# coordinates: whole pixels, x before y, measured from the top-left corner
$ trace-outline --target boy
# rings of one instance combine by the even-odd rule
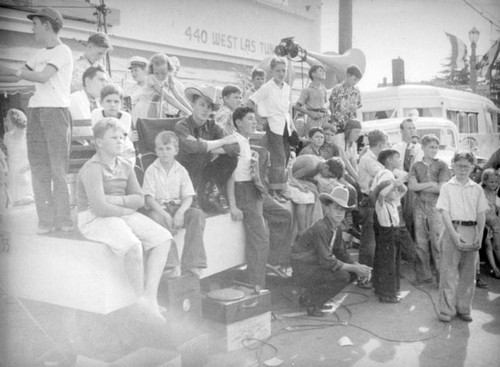
[[[440,233],[443,227],[442,217],[436,207],[440,189],[450,178],[450,174],[446,163],[436,158],[435,157],[439,149],[439,140],[434,134],[422,136],[422,148],[424,156],[421,161],[414,162],[409,174],[408,185],[408,189],[416,194],[413,204],[413,215],[416,244],[416,270],[417,282],[423,284],[429,284],[433,283],[433,272],[435,275],[439,284],[439,274],[440,254],[438,242]]]
[[[160,321],[166,321],[161,314],[157,300],[158,287],[168,255],[172,237],[169,231],[145,216],[136,211],[144,205],[144,195],[136,178],[133,166],[120,157],[124,144],[124,131],[119,121],[114,118],[105,118],[94,125],[93,129],[97,153],[83,166],[79,173],[77,181],[78,215],[78,226],[82,235],[88,239],[106,244],[117,256],[123,256],[125,269],[139,298],[137,304],[142,311]],[[143,272],[143,250],[146,254],[145,267]]]
[[[266,73],[263,69],[257,68],[252,71],[251,78],[251,87],[245,91],[244,96],[242,101],[244,105],[246,105],[251,95],[257,91],[266,81]]]
[[[122,125],[122,128],[126,131],[125,142],[125,146],[122,157],[128,161],[131,165],[135,165],[135,161],[136,159],[134,146],[132,142],[133,133],[132,126],[131,115],[127,112],[121,110],[123,93],[119,87],[112,85],[105,85],[100,92],[100,99],[102,108],[97,108],[92,111],[92,118],[93,124],[107,117],[113,117],[119,120]]]
[[[335,137],[336,130],[334,126],[329,124],[330,125],[323,126],[324,134],[324,141],[323,145],[320,150],[322,156],[325,160],[329,159],[333,157],[340,157],[340,152],[338,147],[333,141],[334,135]]]
[[[348,204],[348,192],[346,188],[338,186],[329,193],[323,193],[318,197],[323,205],[324,218],[316,222],[303,233],[292,249],[292,259],[293,277],[297,283],[306,288],[299,302],[306,307],[309,316],[321,317],[328,308],[323,305],[332,297],[341,291],[351,280],[351,272],[360,277],[368,278],[371,272],[371,268],[353,261],[344,243],[342,234],[345,229],[342,224],[346,211],[352,209]]]
[[[232,120],[232,114],[236,108],[241,107],[241,101],[242,95],[240,88],[234,85],[228,85],[223,88],[222,92],[222,96],[223,104],[217,111],[215,115],[214,120],[224,131],[226,135],[232,134],[235,130]]]
[[[303,155],[307,154],[322,157],[320,150],[324,142],[324,130],[320,127],[313,127],[308,131],[309,140],[309,144],[300,151],[299,155]]]
[[[195,192],[187,170],[174,159],[179,150],[179,141],[174,132],[164,131],[158,134],[155,139],[155,151],[158,157],[147,169],[144,177],[143,188],[148,216],[175,234],[179,228],[186,228],[184,248],[182,255],[182,270],[200,276],[207,263],[203,240],[203,236],[205,225],[205,216],[202,210],[192,207]],[[170,277],[178,277],[181,272],[176,246],[172,246],[173,268],[170,273]]]
[[[83,80],[83,89],[71,93],[70,98],[70,109],[72,120],[92,119],[92,111],[101,107],[99,102],[101,90],[107,83],[108,79],[105,70],[100,66],[96,67],[90,67],[84,71],[82,78]],[[73,130],[73,136],[79,132],[74,130]],[[83,135],[89,135],[90,132],[86,133],[84,131]]]
[[[332,123],[336,126],[338,133],[343,133],[347,122],[348,121],[356,118],[358,109],[362,107],[361,100],[361,96],[358,88],[356,85],[362,77],[362,73],[356,65],[352,65],[347,68],[347,75],[345,81],[335,86],[332,90],[329,100]]]
[[[227,183],[227,190],[230,212],[233,220],[242,220],[245,228],[247,268],[247,280],[249,284],[265,287],[266,264],[268,259],[270,245],[269,232],[279,231],[282,240],[279,244],[274,236],[273,251],[286,252],[286,247],[290,247],[291,217],[289,212],[269,197],[265,191],[256,170],[258,163],[259,155],[250,149],[249,138],[255,130],[256,124],[255,115],[252,108],[246,107],[239,107],[233,114],[233,121],[237,130],[236,134],[240,148],[240,153],[237,166]],[[281,263],[268,266],[278,273],[282,273],[281,266],[286,261],[281,257]],[[265,220],[271,225],[280,224],[280,226],[275,226],[268,231]]]
[[[311,82],[306,88],[302,90],[301,94],[295,105],[296,110],[306,115],[306,131],[308,131],[314,127],[320,127],[328,123],[328,119],[329,115],[328,110],[328,102],[327,91],[324,85],[326,76],[325,68],[321,65],[318,64],[311,66],[308,74]]]
[[[287,201],[283,194],[287,187],[287,180],[286,169],[290,153],[290,149],[289,138],[295,129],[289,112],[290,108],[290,86],[284,81],[287,74],[287,60],[275,57],[271,60],[270,64],[273,77],[249,98],[248,106],[254,109],[258,108],[258,112],[260,116],[266,119],[266,134],[270,158],[269,181],[269,187],[271,196],[281,203]]]
[[[71,82],[71,92],[73,93],[82,89],[83,73],[90,67],[101,67],[104,71],[105,67],[100,61],[106,56],[107,52],[113,49],[107,34],[98,32],[89,36],[84,53],[74,62],[73,72]]]
[[[70,121],[69,106],[70,86],[73,64],[71,49],[60,40],[59,33],[63,25],[62,15],[54,8],[44,7],[27,16],[33,23],[32,29],[36,40],[43,48],[36,53],[21,69],[16,70],[0,65],[0,82],[16,82],[22,79],[35,82],[36,88],[34,95],[30,98],[28,116],[27,136],[28,156],[31,168],[33,189],[38,218],[38,234],[45,234],[57,229],[64,231],[69,231],[73,230],[70,213],[68,189],[66,179],[69,157],[70,131]]]
[[[401,181],[388,180],[384,180],[374,189],[375,207],[375,232],[376,246],[375,251],[372,281],[375,293],[379,296],[379,301],[383,303],[397,303],[401,301],[399,296],[401,272],[400,268],[401,256],[401,247],[407,236],[402,232],[407,231],[405,227],[400,228],[400,217],[399,213],[400,199],[400,192],[406,192],[406,188]]]
[[[439,294],[439,321],[444,322],[450,322],[452,317],[456,315],[464,321],[468,322],[472,321],[471,312],[471,307],[474,295],[475,287],[476,264],[478,260],[478,251],[463,251],[459,249],[464,244],[476,244],[478,249],[482,241],[485,222],[485,212],[489,209],[488,202],[481,187],[470,179],[469,176],[475,165],[475,159],[471,152],[456,152],[452,160],[452,165],[455,176],[442,186],[440,192],[436,207],[443,215],[444,227],[441,237],[441,252]]]

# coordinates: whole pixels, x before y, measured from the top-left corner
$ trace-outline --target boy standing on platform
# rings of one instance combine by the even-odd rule
[[[138,182],[132,165],[120,157],[124,146],[124,129],[116,118],[107,118],[98,122],[93,128],[97,153],[83,166],[79,173],[77,183],[78,213],[78,227],[83,236],[90,240],[106,244],[116,255],[123,256],[125,269],[135,291],[139,298],[137,304],[142,311],[158,320],[165,321],[161,314],[157,300],[158,287],[165,265],[170,247],[172,237],[169,231],[136,210],[144,206],[144,195]],[[146,260],[143,262],[143,250],[146,254]]]
[[[439,299],[439,320],[443,322],[450,322],[452,317],[456,315],[464,321],[468,322],[472,321],[471,312],[471,307],[474,295],[475,287],[476,264],[478,260],[478,250],[481,245],[485,223],[485,214],[489,207],[488,202],[480,185],[471,180],[469,176],[473,170],[476,162],[474,156],[468,152],[457,152],[452,159],[453,169],[455,176],[442,186],[436,207],[443,215],[444,227],[440,242],[442,252],[440,266]],[[465,245],[476,245],[477,250],[460,250]]]
[[[69,196],[66,181],[66,176],[69,160],[70,128],[69,98],[71,77],[73,69],[73,62],[71,50],[67,45],[63,44],[59,36],[59,32],[63,25],[62,15],[54,8],[44,7],[27,16],[33,22],[32,27],[35,38],[44,48],[38,51],[21,69],[16,70],[0,65],[0,82],[16,82],[20,80],[28,80],[36,83],[36,90],[29,102],[27,136],[28,156],[31,168],[33,189],[38,218],[38,234],[45,234],[57,229],[64,231],[70,231],[74,228],[70,218]]]
[[[227,186],[228,199],[232,220],[242,220],[245,228],[247,268],[247,283],[265,287],[265,277],[270,245],[269,236],[269,231],[266,226],[266,219],[270,226],[274,224],[281,224],[272,229],[281,228],[281,242],[274,241],[272,245],[280,248],[272,249],[280,253],[284,253],[290,245],[291,221],[290,213],[271,198],[266,192],[258,172],[259,155],[250,149],[249,138],[255,130],[257,124],[253,109],[248,107],[241,107],[236,109],[233,115],[233,120],[237,131],[236,133],[240,150],[237,166],[229,180]],[[282,263],[268,266],[280,275],[283,271],[279,265],[284,265],[284,259],[279,259]]]
[[[155,139],[155,151],[158,157],[146,170],[144,178],[143,188],[148,216],[175,234],[180,228],[186,228],[184,247],[182,255],[182,270],[200,276],[203,268],[207,266],[206,256],[204,248],[203,237],[205,225],[205,215],[202,210],[192,207],[195,192],[187,170],[174,159],[179,150],[179,141],[174,132],[164,131],[158,134]],[[179,259],[176,246],[173,246],[171,255],[173,268],[170,275],[175,277],[180,275]]]
[[[311,79],[311,83],[306,88],[302,90],[301,94],[295,105],[296,110],[306,115],[306,131],[310,131],[311,128],[316,127],[322,127],[329,122],[328,121],[329,116],[327,90],[324,85],[326,74],[325,68],[321,65],[312,65],[309,71],[309,78]]]

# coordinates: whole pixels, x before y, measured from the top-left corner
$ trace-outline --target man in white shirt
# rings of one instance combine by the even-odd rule
[[[36,83],[36,90],[29,102],[27,135],[28,157],[31,167],[33,188],[38,218],[38,234],[45,234],[56,229],[70,232],[74,228],[71,220],[68,189],[66,182],[66,178],[69,156],[69,142],[70,116],[68,108],[69,104],[70,86],[73,64],[72,54],[70,48],[62,42],[59,36],[59,32],[63,25],[62,15],[54,8],[44,7],[27,16],[33,22],[32,27],[35,39],[43,48],[30,58],[22,68],[17,70],[0,65],[0,82],[16,82],[20,80],[28,80]]]
[[[414,163],[422,160],[424,154],[420,143],[416,142],[413,142],[412,138],[417,135],[415,123],[413,118],[405,118],[400,125],[402,141],[392,146],[392,148],[399,152],[401,164],[395,169],[394,173],[396,177],[401,177],[401,176],[409,173]],[[413,237],[414,232],[413,229],[413,210],[414,192],[409,191],[402,201],[403,218],[410,233]]]

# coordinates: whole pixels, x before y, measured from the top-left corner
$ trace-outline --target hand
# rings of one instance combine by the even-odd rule
[[[157,212],[159,214],[158,218],[160,222],[160,224],[169,230],[172,234],[173,236],[176,233],[172,217],[164,210],[162,210]]]
[[[139,138],[137,130],[132,130],[129,136],[131,142],[136,142],[140,139]]]
[[[230,211],[232,220],[235,221],[239,221],[243,220],[243,212],[239,209],[236,207],[230,207]]]
[[[190,135],[189,134],[186,138],[186,140],[193,141],[197,141],[197,140],[194,136]]]
[[[179,211],[177,211],[174,216],[173,221],[173,225],[176,230],[178,230],[184,227],[184,213]]]
[[[454,233],[451,233],[451,238],[452,240],[458,248],[460,246],[461,240],[462,239],[460,235],[457,231],[454,231]]]
[[[355,272],[359,277],[364,278],[369,278],[371,275],[372,268],[367,266],[368,265],[360,264],[356,264],[355,267]]]

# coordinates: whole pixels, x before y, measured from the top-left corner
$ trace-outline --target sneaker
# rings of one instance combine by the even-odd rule
[[[72,225],[65,225],[67,226],[62,226],[59,228],[56,229],[63,232],[71,232],[75,230],[75,227]]]
[[[459,318],[464,321],[467,322],[472,322],[473,320],[470,314],[457,313],[458,318]]]
[[[476,286],[477,288],[488,289],[489,287],[489,285],[480,278],[478,277],[476,281]]]
[[[164,273],[168,279],[174,279],[180,277],[181,273],[181,270],[179,266],[175,266],[175,267],[169,269],[164,272]]]
[[[282,278],[285,279],[289,278],[288,274],[287,273],[287,269],[283,267],[280,265],[275,265],[267,264],[266,266],[273,274],[277,275]]]
[[[188,272],[198,277],[200,279],[203,274],[204,269],[202,268],[195,267],[190,269],[189,268]]]
[[[39,235],[43,235],[48,234],[53,232],[54,228],[52,227],[39,227],[36,232]]]

